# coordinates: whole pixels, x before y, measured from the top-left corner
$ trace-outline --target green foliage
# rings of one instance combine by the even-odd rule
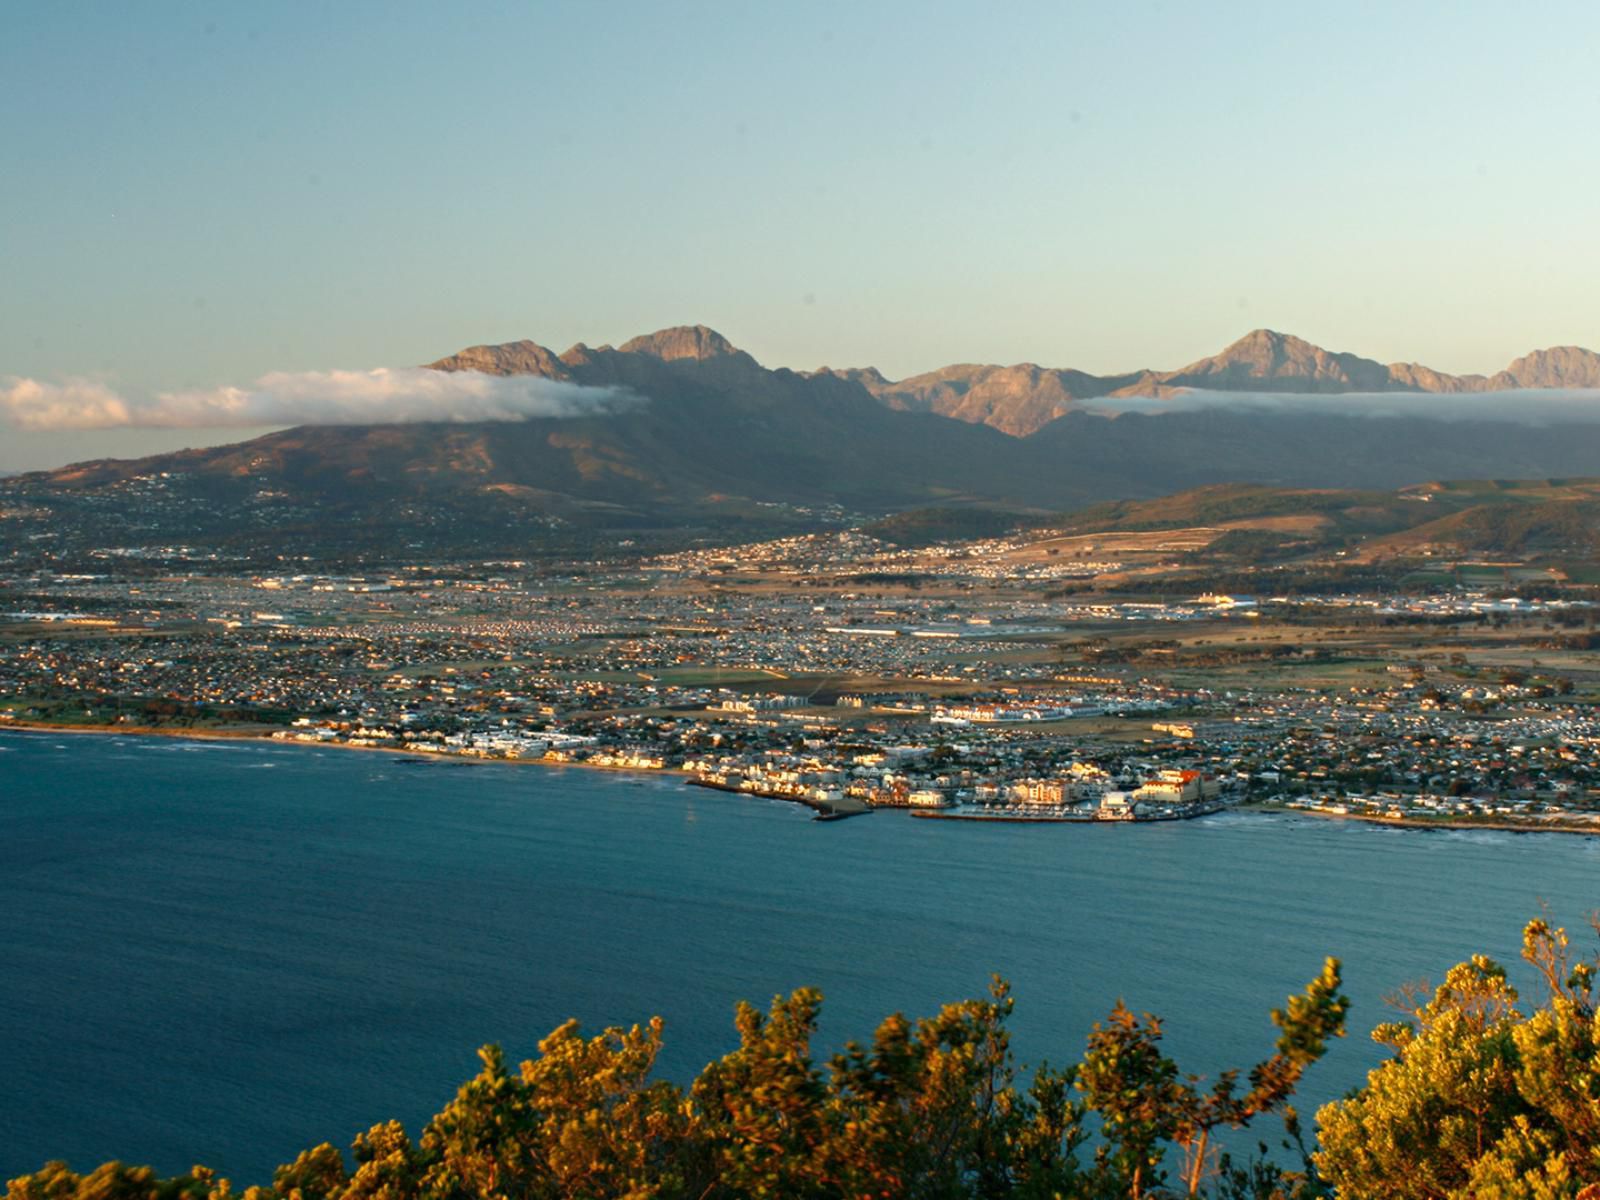
[[[1048,523],[1049,518],[1042,515],[979,507],[925,507],[893,514],[862,526],[862,532],[900,546],[915,547],[946,541],[1002,537],[1018,529],[1035,527]]]
[[[375,1126],[354,1141],[353,1169],[333,1146],[322,1143],[276,1171],[271,1186],[249,1188],[242,1200],[611,1200],[896,1197],[936,1200],[1137,1197],[1160,1185],[1167,1148],[1183,1149],[1183,1184],[1191,1195],[1210,1183],[1219,1195],[1260,1197],[1300,1195],[1309,1179],[1258,1162],[1242,1169],[1207,1154],[1207,1138],[1220,1126],[1241,1126],[1284,1105],[1305,1067],[1322,1055],[1327,1037],[1342,1035],[1345,1009],[1335,960],[1273,1019],[1281,1032],[1273,1055],[1251,1070],[1242,1094],[1237,1072],[1226,1072],[1206,1088],[1160,1052],[1160,1022],[1121,1007],[1091,1034],[1082,1064],[1059,1071],[1043,1065],[1025,1085],[1019,1080],[1006,1026],[1013,1004],[1007,985],[997,979],[988,997],[946,1006],[932,1018],[888,1017],[867,1046],[852,1042],[821,1066],[810,1051],[823,998],[808,988],[774,1000],[767,1013],[743,1003],[736,1010],[737,1048],[708,1066],[687,1090],[650,1076],[662,1042],[662,1021],[587,1038],[569,1021],[539,1043],[539,1056],[513,1072],[495,1045],[481,1050],[482,1067],[413,1142],[395,1121]],[[230,1185],[201,1167],[172,1180],[112,1162],[83,1177],[57,1162],[9,1183],[6,1200],[232,1200]]]
[[[1496,503],[1472,507],[1452,516],[1414,529],[1413,538],[1452,543],[1464,551],[1498,555],[1554,554],[1569,553],[1589,557],[1600,542],[1600,504],[1591,498],[1558,500],[1533,504]]]
[[[1596,961],[1573,961],[1566,932],[1537,919],[1525,930],[1523,956],[1539,977],[1543,994],[1541,1006],[1525,1014],[1503,967],[1482,955],[1453,968],[1428,999],[1402,998],[1409,1019],[1380,1026],[1372,1036],[1396,1054],[1370,1074],[1365,1088],[1320,1112],[1321,1145],[1314,1159],[1323,1176],[1344,1195],[1398,1200],[1478,1197],[1505,1200],[1600,1199],[1600,1044],[1596,1041],[1594,995]]]
[[[1100,1114],[1105,1141],[1097,1163],[1136,1199],[1147,1188],[1164,1182],[1161,1170],[1165,1144],[1175,1143],[1183,1152],[1182,1182],[1189,1196],[1198,1194],[1206,1169],[1211,1133],[1221,1126],[1243,1127],[1258,1115],[1283,1108],[1307,1066],[1325,1054],[1327,1037],[1342,1036],[1349,1001],[1339,993],[1339,963],[1331,958],[1318,978],[1271,1017],[1281,1032],[1273,1055],[1250,1070],[1249,1090],[1240,1095],[1237,1071],[1225,1072],[1205,1091],[1197,1078],[1180,1076],[1177,1064],[1160,1053],[1161,1023],[1147,1013],[1140,1019],[1119,1004],[1107,1022],[1094,1028],[1080,1074],[1088,1107]]]
[[[1116,501],[1096,505],[1069,515],[1067,528],[1073,532],[1130,531],[1168,529],[1285,516],[1317,516],[1329,518],[1337,527],[1385,529],[1402,528],[1423,518],[1411,511],[1422,506],[1400,500],[1397,493],[1333,489],[1295,489],[1249,484],[1217,484],[1197,487],[1155,499]]]
[[[1275,562],[1321,548],[1324,540],[1268,529],[1241,528],[1229,530],[1214,539],[1202,549],[1185,554],[1182,561],[1199,564],[1223,560],[1235,565],[1257,565]]]
[[[49,1162],[37,1173],[9,1181],[6,1200],[221,1200],[229,1194],[226,1181],[216,1183],[209,1171],[196,1166],[188,1175],[160,1180],[150,1167],[129,1167],[119,1162],[107,1162],[88,1175],[80,1176],[70,1171],[64,1162]]]

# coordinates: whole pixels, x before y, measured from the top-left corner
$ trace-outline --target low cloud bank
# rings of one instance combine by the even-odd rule
[[[1493,422],[1540,426],[1600,423],[1600,389],[1526,389],[1476,393],[1360,393],[1320,394],[1218,391],[1186,389],[1165,398],[1135,397],[1103,397],[1083,402],[1087,409],[1111,414],[1127,412],[1158,414],[1220,410],[1263,415],[1305,415]]]
[[[0,379],[0,421],[28,431],[141,428],[203,428],[439,422],[461,423],[589,416],[622,412],[643,404],[644,398],[624,389],[591,387],[533,376],[494,376],[473,372],[447,372],[417,367],[360,371],[272,372],[248,386],[158,393],[147,397],[126,396],[97,380],[77,379],[56,383],[17,377]]]

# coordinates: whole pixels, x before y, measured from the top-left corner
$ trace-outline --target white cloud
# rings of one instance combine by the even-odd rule
[[[130,424],[130,409],[125,400],[105,384],[94,380],[74,379],[58,384],[14,377],[0,381],[0,416],[20,428],[31,431],[63,429],[95,429]]]
[[[103,383],[80,378],[55,384],[28,378],[0,379],[0,420],[29,431],[131,427],[160,428],[200,428],[441,422],[515,421],[540,417],[572,417],[620,412],[643,403],[643,398],[624,389],[591,387],[533,376],[494,376],[473,372],[446,372],[417,367],[268,373],[249,386],[159,393],[149,397],[125,397]]]
[[[1207,390],[1187,388],[1164,398],[1140,397],[1106,397],[1085,401],[1085,407],[1105,413],[1135,412],[1150,415],[1216,410],[1269,415],[1311,415],[1497,422],[1537,426],[1564,424],[1591,424],[1600,422],[1600,389],[1528,389],[1473,393],[1409,393],[1405,392],[1320,394]]]

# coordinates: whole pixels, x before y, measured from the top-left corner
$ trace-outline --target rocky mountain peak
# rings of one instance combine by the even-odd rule
[[[494,375],[538,375],[554,379],[568,378],[567,366],[549,349],[525,338],[519,341],[494,345],[476,345],[428,364],[430,368],[447,371],[469,370]]]
[[[1384,365],[1350,353],[1332,352],[1294,336],[1263,328],[1250,332],[1216,355],[1196,361],[1178,371],[1153,376],[1153,382],[1160,385],[1258,390],[1268,386],[1287,391],[1389,390],[1395,385]]]
[[[1315,351],[1317,347],[1297,336],[1262,327],[1250,331],[1225,348],[1217,357],[1226,357],[1232,354],[1240,354],[1266,352],[1296,352]]]
[[[1522,388],[1600,388],[1600,354],[1579,346],[1565,345],[1536,350],[1514,361],[1493,380],[1495,386]]]
[[[671,327],[631,339],[619,348],[622,353],[644,354],[666,361],[689,359],[699,361],[737,355],[742,353],[720,333],[703,325]]]
[[[1349,356],[1334,354],[1301,338],[1266,328],[1259,328],[1243,336],[1207,361],[1220,365],[1237,363],[1261,368],[1261,374],[1269,374],[1287,367],[1311,365]]]

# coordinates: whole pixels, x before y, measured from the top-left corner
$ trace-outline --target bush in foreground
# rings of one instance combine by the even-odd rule
[[[1502,966],[1480,955],[1451,969],[1431,997],[1413,993],[1402,1000],[1408,1019],[1377,1027],[1372,1036],[1394,1050],[1394,1056],[1370,1073],[1365,1088],[1321,1110],[1317,1166],[1342,1196],[1413,1200],[1441,1197],[1473,1197],[1485,1200],[1600,1200],[1600,1046],[1596,1040],[1594,990],[1598,961],[1573,961],[1566,932],[1538,919],[1524,931],[1523,957],[1538,974],[1542,1003],[1526,1013]]]
[[[1375,1035],[1395,1052],[1356,1093],[1321,1110],[1321,1142],[1307,1154],[1289,1100],[1304,1071],[1344,1029],[1347,1007],[1336,960],[1271,1018],[1280,1032],[1272,1054],[1247,1072],[1229,1071],[1208,1083],[1183,1073],[1162,1051],[1160,1020],[1119,1007],[1091,1032],[1080,1062],[1019,1080],[1005,1025],[1013,1004],[1005,985],[918,1022],[891,1015],[868,1045],[850,1044],[822,1068],[810,1054],[822,997],[809,989],[776,999],[767,1013],[742,1004],[736,1014],[740,1046],[708,1067],[687,1089],[650,1077],[661,1043],[661,1021],[584,1037],[571,1021],[539,1043],[539,1056],[511,1070],[497,1046],[480,1051],[483,1067],[414,1140],[393,1121],[356,1138],[352,1165],[333,1145],[319,1145],[277,1171],[271,1185],[246,1189],[247,1200],[465,1200],[469,1197],[717,1200],[748,1197],[1099,1198],[1206,1194],[1221,1197],[1485,1197],[1600,1200],[1600,1058],[1594,1035],[1594,963],[1572,963],[1565,934],[1540,921],[1527,928],[1524,953],[1544,981],[1547,999],[1525,1016],[1500,966],[1480,957],[1454,968],[1432,997],[1410,1004],[1410,1020],[1381,1027]],[[231,1186],[202,1167],[172,1180],[112,1162],[83,1177],[55,1162],[9,1184],[7,1200],[230,1200]],[[1290,1171],[1259,1160],[1239,1165],[1217,1151],[1213,1134],[1280,1112],[1303,1161]]]

